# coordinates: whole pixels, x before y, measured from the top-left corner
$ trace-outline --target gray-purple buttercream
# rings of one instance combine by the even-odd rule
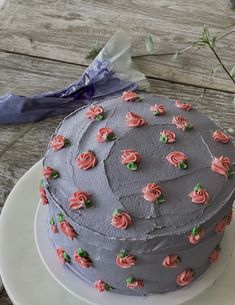
[[[57,247],[62,247],[72,258],[71,263],[65,264],[83,280],[93,286],[97,280],[102,280],[110,285],[115,292],[137,295],[166,292],[180,288],[176,281],[177,275],[189,268],[194,271],[194,280],[205,272],[210,265],[209,258],[211,253],[221,241],[223,233],[215,233],[215,225],[230,212],[235,196],[235,176],[227,179],[211,170],[211,164],[213,157],[227,156],[231,159],[233,172],[235,168],[235,151],[232,143],[223,144],[215,142],[212,137],[212,131],[219,128],[212,120],[195,109],[188,112],[177,108],[174,100],[145,94],[142,102],[125,102],[120,98],[109,99],[99,103],[104,109],[105,119],[100,121],[89,119],[85,116],[86,108],[74,112],[64,119],[55,132],[64,136],[71,141],[71,145],[55,152],[49,147],[44,159],[44,166],[50,166],[60,173],[59,179],[46,179],[45,185],[49,204],[49,218],[53,217],[59,230],[58,234],[50,233],[53,244]],[[166,201],[160,205],[148,202],[143,198],[142,189],[151,181],[161,186]],[[69,198],[78,190],[89,192],[94,207],[73,211],[69,206]],[[137,171],[128,170],[121,162],[121,151],[125,149],[133,149],[139,152],[141,159]],[[111,225],[113,211],[118,208],[128,212],[132,218],[132,224],[125,230],[118,229]],[[95,167],[86,171],[78,168],[74,159],[81,153],[91,150],[98,160]],[[188,169],[181,170],[170,165],[166,159],[167,154],[173,151],[181,151],[188,156]],[[210,195],[209,204],[193,204],[189,194],[198,182]],[[116,257],[121,249],[125,249],[136,258],[136,265],[126,270],[116,266]],[[71,224],[78,235],[72,242],[59,229],[58,213],[63,213],[65,220]],[[111,127],[118,138],[113,142],[96,143],[96,134],[101,127]],[[74,261],[73,256],[78,247],[88,252],[92,265],[89,269],[84,269]],[[137,128],[128,127],[125,117],[128,112],[133,112],[142,116],[148,124]],[[182,131],[171,123],[173,116],[182,115],[194,125],[191,131]],[[205,236],[198,244],[192,245],[187,238],[195,226],[201,226],[205,231]],[[176,141],[172,144],[164,144],[159,141],[160,132],[168,128],[176,133]],[[163,258],[176,253],[182,260],[176,268],[165,268],[162,264]],[[144,288],[132,289],[127,287],[126,279],[131,276],[144,281]],[[157,103],[165,106],[166,114],[162,116],[154,116],[149,107]]]

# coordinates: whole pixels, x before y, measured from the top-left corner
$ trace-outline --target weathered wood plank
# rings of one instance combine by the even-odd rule
[[[188,1],[180,0],[173,1],[169,0],[154,0],[112,1],[104,0],[100,1],[90,0],[53,1],[31,0],[19,1],[13,0],[8,3],[5,9],[0,11],[0,27],[1,49],[28,54],[70,62],[87,65],[86,55],[96,39],[103,45],[116,30],[123,29],[131,38],[133,42],[133,54],[140,54],[145,52],[144,40],[147,32],[152,33],[156,42],[156,48],[158,52],[163,52],[180,49],[188,45],[200,35],[204,23],[209,25],[213,33],[226,31],[235,25],[235,14],[228,6],[227,0]],[[150,77],[198,86],[227,91],[235,92],[234,86],[223,72],[218,72],[216,80],[210,76],[212,68],[217,62],[207,49],[185,53],[177,63],[172,63],[169,57],[163,57],[138,59],[137,62],[141,69]],[[225,42],[220,42],[218,51],[225,63],[229,68],[234,64],[235,34],[226,38]]]

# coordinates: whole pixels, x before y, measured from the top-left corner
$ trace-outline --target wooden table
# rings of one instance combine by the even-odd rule
[[[145,39],[148,32],[152,33],[155,43],[157,52],[177,51],[185,47],[200,36],[204,24],[208,25],[212,33],[223,33],[235,28],[235,12],[230,9],[227,0],[187,0],[135,0],[130,1],[122,0],[115,1],[103,0],[59,0],[7,0],[4,6],[0,11],[0,95],[10,91],[19,94],[33,94],[62,87],[78,78],[89,64],[86,56],[96,39],[102,46],[116,30],[123,29],[133,42],[133,55],[146,53],[145,46]],[[211,77],[211,69],[218,63],[207,48],[198,50],[193,49],[179,57],[177,62],[173,63],[170,56],[147,57],[136,59],[136,63],[139,67],[149,78],[153,92],[189,101],[196,107],[208,114],[226,129],[235,129],[235,112],[233,102],[235,87],[223,71],[219,71],[216,78]],[[31,166],[43,156],[50,135],[63,117],[58,117],[32,124],[0,126],[0,206],[4,205],[6,198],[16,182]],[[235,33],[218,43],[218,52],[229,69],[235,64]],[[4,291],[0,297],[0,305],[12,304]]]

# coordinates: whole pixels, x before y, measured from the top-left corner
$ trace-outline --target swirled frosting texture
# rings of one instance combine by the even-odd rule
[[[50,235],[56,247],[63,247],[71,257],[79,246],[87,250],[93,264],[91,268],[83,269],[72,259],[69,267],[90,285],[95,286],[95,281],[101,280],[113,287],[112,291],[136,295],[173,290],[182,287],[176,284],[176,277],[187,268],[193,268],[195,281],[210,265],[209,256],[221,239],[223,234],[219,228],[215,231],[215,226],[230,211],[234,198],[234,176],[228,179],[212,171],[211,166],[213,158],[223,155],[230,158],[232,171],[235,170],[235,152],[231,141],[225,145],[215,142],[211,134],[211,130],[219,129],[213,121],[195,109],[188,112],[175,107],[175,101],[150,95],[143,95],[143,102],[124,103],[120,97],[96,104],[104,109],[105,116],[103,120],[86,119],[86,108],[75,112],[68,116],[57,129],[56,134],[62,134],[71,141],[72,145],[56,152],[49,148],[44,159],[44,166],[51,166],[61,174],[58,179],[46,179],[45,187],[49,204],[50,216],[57,220],[58,213],[63,213],[65,219],[74,229],[77,234],[71,241],[62,231],[57,222],[59,233]],[[69,206],[69,198],[78,190],[84,190],[91,195],[95,204],[95,208],[72,210]],[[166,201],[163,205],[152,204],[144,199],[142,191],[151,181],[161,186]],[[138,152],[142,158],[137,171],[128,170],[121,162],[121,150],[132,149]],[[118,229],[112,225],[112,216],[115,208],[126,212],[131,216],[132,222],[125,230]],[[193,204],[189,194],[198,182],[205,188],[210,196],[209,204]],[[183,152],[188,158],[188,169],[181,170],[169,164],[165,157],[173,151]],[[131,268],[123,269],[116,265],[116,256],[120,249],[125,249],[136,258],[136,265]],[[96,166],[86,170],[79,169],[75,162],[80,153],[91,151],[97,159]],[[104,127],[110,127],[118,137],[115,141],[100,144],[96,140],[97,130]],[[126,123],[126,116],[128,112],[140,114],[148,124],[137,128],[130,128]],[[202,226],[205,231],[205,237],[195,246],[189,242],[188,238],[194,226]],[[172,118],[183,115],[193,126],[192,130],[185,132],[172,123]],[[178,254],[182,262],[175,268],[165,268],[162,264],[165,256]],[[170,130],[174,132],[177,140],[169,145],[159,142],[159,135],[162,130]],[[130,276],[143,280],[145,286],[141,289],[128,289],[125,280]],[[164,116],[155,117],[149,108],[156,104],[163,104],[166,111]]]

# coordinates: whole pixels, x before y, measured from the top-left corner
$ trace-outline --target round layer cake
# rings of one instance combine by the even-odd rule
[[[215,263],[219,257],[221,241],[225,227],[232,221],[232,206],[235,195],[233,171],[235,166],[235,150],[230,138],[212,120],[195,109],[190,104],[146,94],[140,95],[133,92],[124,92],[122,96],[102,101],[74,112],[64,119],[52,137],[45,156],[43,173],[45,178],[40,187],[42,204],[49,204],[49,235],[55,247],[55,257],[81,279],[101,291],[109,290],[124,294],[141,295],[172,291],[190,284],[204,273],[210,265]]]

